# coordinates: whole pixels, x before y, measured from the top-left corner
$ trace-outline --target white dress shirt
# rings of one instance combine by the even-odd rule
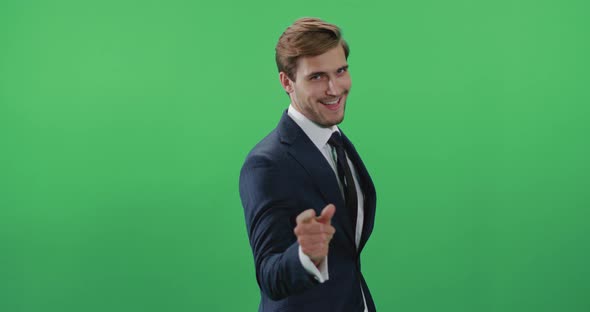
[[[333,157],[332,146],[327,143],[334,131],[340,132],[337,126],[325,128],[318,125],[310,120],[290,105],[288,109],[287,113],[309,138],[327,160],[338,178],[336,161]],[[357,172],[354,166],[347,156],[348,163],[352,172],[358,200],[357,219],[355,235],[355,242],[358,249],[362,232],[364,217],[364,196],[360,187]],[[324,258],[320,263],[319,268],[315,266],[309,257],[302,252],[301,247],[299,247],[299,258],[306,271],[311,274],[321,283],[329,279],[328,266],[328,257]],[[342,194],[344,194],[343,187],[339,179],[337,179]],[[363,299],[365,307],[365,312],[368,311],[363,291]]]

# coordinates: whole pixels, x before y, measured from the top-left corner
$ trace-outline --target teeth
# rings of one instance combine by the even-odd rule
[[[340,99],[341,98],[338,98],[334,100],[329,102],[327,101],[322,101],[322,103],[328,105],[332,105],[337,104]]]

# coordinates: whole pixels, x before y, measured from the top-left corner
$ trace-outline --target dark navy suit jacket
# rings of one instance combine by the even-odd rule
[[[370,312],[376,310],[369,290],[361,272],[360,254],[373,229],[376,201],[375,188],[364,164],[348,138],[342,133],[347,154],[356,169],[364,196],[364,222],[359,249],[355,245],[355,230],[345,210],[344,200],[334,171],[323,155],[302,130],[285,112],[276,128],[252,149],[246,159],[241,171],[239,185],[249,238],[254,257],[257,281],[261,291],[260,311],[322,311],[364,311],[361,286]],[[337,208],[331,224],[337,229],[329,245],[328,264],[329,280],[323,283],[319,282],[303,268],[298,256],[298,243],[293,231],[296,225],[296,216],[309,208],[315,209],[317,216],[328,203],[333,203]]]

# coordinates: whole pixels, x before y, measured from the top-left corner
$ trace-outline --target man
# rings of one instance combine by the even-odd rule
[[[376,199],[374,185],[364,165],[352,144],[337,126],[344,118],[347,97],[352,85],[347,62],[349,48],[338,27],[315,18],[303,18],[294,22],[281,36],[276,47],[276,59],[281,85],[290,97],[291,104],[273,131],[252,149],[247,157],[240,174],[240,191],[250,243],[254,253],[257,281],[261,290],[260,311],[375,311],[374,303],[361,271],[360,254],[373,229]]]

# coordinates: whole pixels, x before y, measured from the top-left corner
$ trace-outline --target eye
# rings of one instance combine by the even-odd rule
[[[308,79],[313,80],[319,80],[321,78],[321,74],[315,74],[309,77],[311,78]]]
[[[349,69],[347,67],[343,67],[343,68],[338,69],[337,73],[340,74],[345,72]]]

